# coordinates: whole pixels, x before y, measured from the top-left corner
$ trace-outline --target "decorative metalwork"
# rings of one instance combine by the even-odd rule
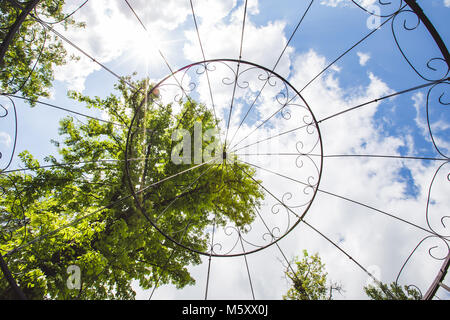
[[[245,0],[239,58],[208,60],[202,45],[192,0],[190,4],[203,60],[174,71],[163,53],[159,52],[171,73],[159,82],[148,95],[150,100],[153,93],[159,91],[158,100],[152,102],[159,107],[166,104],[176,107],[194,101],[205,106],[214,116],[224,151],[219,157],[181,169],[174,176],[197,172],[186,183],[186,191],[210,170],[235,170],[248,176],[264,190],[265,198],[261,207],[254,206],[252,223],[240,227],[230,219],[221,224],[214,211],[207,217],[210,227],[203,235],[202,242],[207,244],[205,249],[183,244],[183,238],[192,222],[186,218],[186,227],[171,231],[158,223],[158,217],[149,217],[138,195],[169,180],[171,176],[144,186],[138,191],[132,174],[128,174],[130,191],[139,209],[151,225],[179,247],[209,257],[208,276],[205,299],[208,295],[209,275],[212,257],[244,256],[253,298],[255,297],[246,256],[274,245],[278,248],[291,269],[293,269],[278,242],[302,222],[357,264],[369,276],[378,281],[364,266],[332,240],[304,219],[318,191],[362,206],[413,226],[427,233],[408,254],[394,282],[403,282],[403,275],[421,249],[426,247],[428,256],[421,260],[445,261],[437,276],[447,273],[450,251],[448,225],[449,215],[436,216],[434,212],[435,188],[450,183],[449,156],[441,144],[442,139],[432,124],[438,113],[449,112],[450,55],[445,44],[417,3],[413,0],[377,1],[383,12],[377,13],[360,1],[351,1],[370,16],[381,18],[380,25],[336,58],[299,91],[274,71],[292,38],[311,7],[313,0],[301,17],[286,46],[272,69],[242,60],[247,4]],[[428,88],[426,99],[427,126],[430,140],[439,157],[408,157],[384,155],[324,155],[319,124],[377,101],[423,88]],[[309,105],[301,95],[302,91],[317,79],[334,64],[382,27],[390,23],[394,44],[410,68],[425,84],[370,101],[318,120],[313,114],[314,106]],[[349,198],[323,190],[320,186],[324,158],[351,156],[427,160],[440,162],[429,184],[424,220],[427,228],[402,219],[394,215]],[[0,110],[0,122],[8,121],[14,136],[10,153],[0,150],[0,174],[8,178],[9,168],[14,158],[17,141],[17,115],[14,99],[27,99],[17,95],[33,74],[46,45],[45,41],[40,48],[32,70],[19,87],[10,92],[1,93]],[[8,237],[10,228],[27,225],[26,213],[20,209],[21,194],[11,179],[11,189],[0,185],[0,196],[13,191],[17,210],[15,213],[1,212],[1,237]],[[42,21],[36,10],[27,13],[42,26],[46,36],[51,32],[118,79],[122,78],[50,26],[64,21]],[[437,45],[428,54],[414,55],[415,50],[402,37],[416,33],[427,32]],[[88,214],[52,232],[31,239],[25,234],[20,245],[8,252],[0,252],[4,256],[11,256],[29,244],[50,236],[86,218]],[[126,151],[135,146],[132,133],[136,126],[138,108],[129,129]],[[439,283],[435,281],[425,295],[426,300],[432,298]],[[126,1],[141,26],[147,29],[128,1]],[[131,170],[131,159],[128,151],[125,160],[127,170]],[[295,177],[284,168],[297,168]],[[37,101],[31,101],[75,113],[66,109]],[[254,168],[256,175],[248,173],[246,168]],[[265,185],[267,175],[271,177],[271,185]],[[174,249],[167,262],[165,268],[176,253]],[[0,26],[1,30],[10,30],[13,26]],[[13,0],[8,0],[16,9],[19,4]],[[422,293],[420,286],[409,285]],[[440,49],[441,56],[435,56],[436,49]],[[86,1],[66,19],[85,5]],[[171,202],[159,215],[170,208]],[[276,157],[277,161],[265,161]],[[159,278],[153,290],[152,296],[157,286]],[[418,41],[413,45],[422,46]],[[34,37],[25,41],[32,42]]]
[[[7,170],[10,166],[14,157],[15,150],[17,142],[17,114],[16,107],[14,101],[10,97],[0,98],[4,101],[0,101],[0,121],[4,121],[8,119],[12,119],[8,122],[14,127],[10,130],[12,134],[12,142],[10,142],[11,146],[12,146],[9,154],[5,153],[0,150],[0,162],[1,160],[0,172]],[[9,126],[4,126],[5,129]]]
[[[448,92],[450,65],[450,56],[447,48],[436,30],[415,1],[406,1],[407,5],[400,0],[397,9],[389,14],[376,16],[392,18],[391,23],[392,34],[396,45],[402,56],[414,72],[422,79],[433,84],[428,90],[426,102],[427,125],[431,141],[437,153],[442,157],[443,163],[437,168],[429,186],[425,214],[426,223],[431,234],[421,239],[411,252],[400,269],[395,281],[397,285],[411,259],[426,242],[435,241],[429,245],[428,256],[434,260],[446,260],[441,269],[447,270],[449,266],[448,258],[450,254],[449,235],[446,221],[450,216],[446,215],[438,217],[430,213],[431,203],[435,201],[432,196],[435,184],[438,179],[443,180],[443,184],[450,182],[450,174],[448,170],[449,156],[440,148],[433,130],[431,113],[432,109],[441,110],[450,104],[445,100]],[[402,32],[410,33],[424,30],[419,29],[425,29],[434,40],[442,55],[429,57],[421,51],[420,59],[409,57],[408,52],[414,50],[408,50],[403,47],[401,39]],[[417,285],[411,284],[407,286],[417,289],[425,299],[431,299],[437,290],[430,288],[427,292],[434,292],[433,295],[423,296],[422,291]],[[354,1],[353,2],[359,7],[371,15],[377,15]],[[379,6],[393,6],[392,2],[385,2],[378,0]],[[434,252],[440,247],[444,253],[438,256]],[[414,42],[414,46],[420,46],[419,42]],[[427,51],[432,51],[436,48],[431,48]],[[438,282],[431,285],[436,287]]]
[[[225,225],[216,226],[204,238],[210,243],[208,251],[203,251],[184,245],[178,241],[145,212],[141,201],[135,191],[137,182],[130,179],[130,190],[141,211],[154,226],[170,240],[185,248],[201,254],[213,256],[237,256],[259,251],[272,245],[292,231],[304,217],[313,201],[319,185],[322,168],[322,159],[310,156],[311,153],[322,154],[320,131],[315,118],[307,103],[289,82],[276,73],[256,64],[240,60],[222,59],[203,61],[191,64],[176,71],[156,84],[149,94],[149,100],[154,90],[158,90],[162,105],[173,103],[181,106],[191,100],[206,106],[209,111],[216,116],[218,137],[222,140],[217,146],[226,150],[227,158],[197,165],[198,169],[204,172],[218,165],[221,170],[240,170],[256,181],[266,194],[266,199],[257,213],[255,208],[254,214],[255,218],[250,225],[238,226],[229,219]],[[267,159],[276,149],[277,144],[281,149],[280,154],[284,151],[295,151],[297,156],[284,159],[279,156],[267,166]],[[252,125],[245,128],[237,126],[248,107],[252,105],[252,111],[247,114],[252,120]],[[265,185],[263,177],[268,174],[280,181],[277,190]],[[272,131],[277,133],[281,129],[288,133],[276,141],[266,138]],[[283,175],[283,168],[298,167],[296,176],[290,176],[288,180]],[[134,147],[132,130],[129,131],[127,144],[129,152]],[[259,172],[254,179],[243,167],[254,167]],[[225,141],[228,131],[244,129],[244,134],[228,134],[229,141]],[[136,127],[137,115],[141,110],[137,109],[130,127]],[[214,105],[209,94],[210,87],[214,92]],[[215,214],[210,214],[210,226],[216,219]],[[229,117],[233,103],[235,117]],[[232,139],[241,137],[240,141],[234,144]],[[229,166],[232,161],[236,161],[236,167]],[[266,114],[272,114],[271,118],[267,121]],[[130,161],[124,161],[130,170]],[[247,248],[240,246],[241,240]],[[173,114],[175,120],[179,114]],[[194,182],[199,178],[192,177]],[[235,123],[230,124],[226,119]],[[201,168],[205,165],[209,169]]]
[[[373,16],[379,17],[382,18],[387,18],[391,17],[395,15],[403,8],[404,8],[404,0],[399,0],[386,2],[382,0],[378,0],[378,1],[374,3],[379,6],[380,9],[386,11],[385,13],[379,13],[375,12],[369,8],[364,4],[364,2],[359,1],[351,0],[354,4],[369,14]]]

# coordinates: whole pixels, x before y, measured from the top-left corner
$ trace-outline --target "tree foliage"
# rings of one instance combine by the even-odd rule
[[[405,286],[403,287],[394,282],[390,284],[379,283],[377,286],[370,285],[363,288],[368,297],[374,300],[421,300],[422,298],[421,294],[418,290],[411,286]]]
[[[290,265],[294,265],[296,270],[291,269],[289,265],[286,268],[285,274],[291,283],[291,286],[287,292],[282,298],[286,300],[317,300],[332,299],[333,291],[342,292],[342,286],[336,283],[327,283],[327,274],[325,270],[325,266],[322,262],[320,257],[317,253],[313,255],[309,255],[305,249],[303,252],[303,257],[301,260],[297,256]]]
[[[14,94],[20,91],[22,95],[32,101],[40,97],[48,97],[54,76],[53,70],[55,66],[62,65],[67,62],[67,53],[60,39],[45,27],[45,22],[54,26],[57,22],[66,29],[70,27],[82,27],[84,23],[77,23],[63,11],[65,0],[45,0],[41,1],[31,0],[24,2],[13,0],[5,0],[0,2],[0,86],[2,93]]]
[[[83,299],[130,299],[136,296],[131,283],[136,280],[143,289],[168,283],[181,287],[195,283],[186,266],[201,263],[199,254],[178,247],[155,229],[137,207],[129,189],[125,166],[126,141],[131,118],[137,111],[139,120],[132,127],[133,143],[128,149],[130,177],[145,214],[169,235],[186,246],[203,251],[207,251],[208,235],[205,229],[215,215],[215,224],[232,223],[239,227],[251,223],[254,218],[253,210],[263,196],[258,184],[231,164],[212,163],[179,175],[153,187],[144,187],[195,166],[191,164],[176,165],[169,159],[172,146],[171,134],[175,128],[185,128],[192,133],[194,121],[202,120],[204,130],[216,125],[210,112],[203,106],[192,101],[181,104],[181,116],[174,117],[172,104],[164,106],[146,100],[142,90],[132,92],[122,80],[116,87],[117,92],[104,98],[85,96],[72,92],[70,96],[92,108],[100,110],[107,116],[108,122],[90,119],[81,123],[69,116],[60,122],[60,139],[52,141],[59,151],[59,157],[48,156],[44,167],[28,151],[21,152],[20,157],[28,171],[0,175],[3,196],[0,201],[0,218],[1,228],[0,247],[2,254],[16,248],[20,249],[7,257],[7,262],[18,283],[28,298]],[[81,287],[77,290],[67,288],[67,267],[77,265],[81,271]],[[5,280],[0,279],[0,298],[7,298],[14,295]],[[147,81],[134,83],[135,88],[144,88]],[[252,176],[255,172],[249,167],[239,164]]]

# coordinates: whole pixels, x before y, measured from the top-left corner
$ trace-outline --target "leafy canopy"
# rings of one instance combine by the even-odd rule
[[[36,1],[31,0],[24,2],[12,0],[5,0],[0,2],[0,51],[5,56],[0,55],[0,93],[13,94],[21,92],[23,97],[31,100],[31,104],[35,105],[33,101],[40,97],[48,97],[54,76],[54,67],[65,64],[67,60],[67,53],[60,39],[52,33],[41,23],[36,20],[40,19],[52,26],[57,22],[66,29],[70,27],[83,27],[84,23],[77,23],[63,11],[65,0],[40,0],[35,8]]]
[[[194,123],[201,119],[204,131],[216,125],[210,112],[203,106],[192,101],[180,104],[182,116],[174,116],[173,105],[160,105],[144,97],[143,90],[131,91],[122,80],[116,87],[117,92],[104,98],[84,96],[71,91],[70,96],[92,108],[102,111],[108,119],[108,123],[93,119],[81,122],[68,117],[60,121],[60,139],[52,141],[59,151],[59,157],[47,156],[45,168],[27,151],[21,152],[20,157],[28,171],[0,175],[3,195],[0,200],[0,249],[3,254],[15,248],[20,248],[14,253],[7,256],[8,264],[18,283],[28,298],[85,299],[131,299],[136,296],[131,284],[134,280],[144,289],[169,282],[180,288],[195,282],[186,267],[201,262],[199,254],[181,248],[167,239],[152,226],[137,207],[129,189],[125,166],[126,140],[132,116],[136,113],[137,118],[131,130],[132,142],[128,149],[130,179],[143,210],[164,232],[184,245],[204,252],[208,251],[209,235],[205,227],[212,225],[213,216],[216,224],[233,224],[241,228],[254,220],[253,209],[264,196],[258,184],[232,164],[211,163],[176,176],[152,187],[145,187],[195,166],[191,164],[174,165],[170,157],[173,144],[171,136],[175,129],[184,128],[192,133]],[[67,287],[67,267],[77,265],[81,272],[81,287],[76,290]],[[3,277],[0,281],[0,298],[12,297],[12,292]],[[146,88],[147,80],[133,83],[136,88]],[[255,172],[249,167],[239,164],[252,176]]]
[[[332,299],[333,291],[342,292],[342,286],[336,283],[327,284],[327,274],[325,270],[325,266],[322,262],[320,257],[317,252],[313,255],[309,255],[307,251],[303,249],[303,258],[296,257],[290,265],[293,265],[297,268],[294,271],[294,267],[287,266],[286,269],[285,274],[291,283],[291,286],[283,297],[284,300],[317,300]]]
[[[405,286],[403,287],[394,282],[390,284],[379,283],[377,286],[370,285],[363,288],[368,297],[373,300],[421,300],[422,298],[421,294],[418,290],[411,286]]]

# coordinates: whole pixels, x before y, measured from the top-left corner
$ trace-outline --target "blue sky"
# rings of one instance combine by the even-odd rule
[[[119,75],[128,75],[135,71],[141,76],[147,75],[156,82],[170,73],[155,49],[161,49],[174,70],[202,59],[188,1],[147,2],[138,0],[130,1],[148,28],[149,34],[142,32],[138,23],[122,0],[90,2],[73,16],[88,24],[85,30],[61,32]],[[353,106],[426,83],[408,65],[395,44],[390,22],[342,58],[301,93],[318,120]],[[340,154],[372,154],[429,157],[439,156],[431,143],[426,126],[426,107],[427,88],[387,99],[320,123],[325,155]],[[428,186],[439,163],[415,160],[328,158],[324,162],[320,188],[381,209],[423,226]],[[379,271],[380,281],[392,282],[409,253],[426,234],[371,210],[319,193],[308,212],[311,221],[366,266]],[[349,1],[315,0],[275,71],[285,78],[298,90],[336,58],[373,30],[367,24],[370,16]],[[311,1],[255,1],[248,1],[247,20],[242,50],[242,59],[271,69]],[[243,1],[194,0],[193,4],[198,15],[199,30],[207,59],[219,58],[238,59]],[[301,225],[279,243],[290,257],[297,255],[304,249],[320,252],[331,278],[342,283],[346,291],[340,298],[365,298],[361,287],[368,281],[366,275],[321,237]],[[103,115],[66,98],[67,89],[79,90],[88,95],[107,96],[118,79],[82,56],[80,61],[57,69],[50,103],[95,116]],[[18,129],[17,152],[27,149],[39,159],[56,152],[48,140],[57,138],[58,120],[68,114],[40,105],[32,109],[15,99],[18,115]],[[281,272],[280,253],[273,247],[247,257],[252,267],[257,298],[280,298],[287,285]],[[211,282],[211,298],[249,298],[242,258],[214,259]],[[412,14],[405,13],[396,17],[396,35],[412,61],[423,71],[429,58],[440,57],[440,53],[422,24],[415,31],[405,31],[400,26],[405,18],[410,27],[417,22]],[[425,290],[440,262],[434,261],[425,255],[411,260],[401,278],[403,282],[416,281]],[[418,1],[446,43],[450,43],[450,30],[448,23],[450,4],[444,0]],[[449,149],[450,114],[445,107],[433,104],[430,108],[430,117],[438,147],[448,155]],[[198,285],[178,291],[169,285],[157,290],[156,298],[202,298],[205,282],[205,264],[191,268]],[[450,188],[443,180],[433,188],[433,219],[443,215],[450,203],[445,196]],[[296,135],[268,146],[275,152],[294,151]],[[242,128],[242,135],[265,116],[257,112]],[[283,183],[261,173],[261,177],[276,190],[283,190]],[[432,97],[448,96],[448,84],[432,92]],[[292,128],[282,122],[274,122],[271,127],[288,129]],[[68,1],[68,12],[83,1]],[[245,109],[245,98],[241,112],[235,115],[235,121],[239,122]],[[285,174],[296,176],[292,162]],[[8,124],[2,132],[11,134],[13,128]],[[448,173],[448,166],[444,166],[438,177]],[[139,291],[138,298],[146,298],[147,292]],[[2,148],[8,148],[7,137],[3,139]],[[20,166],[16,160],[10,168]],[[223,282],[224,274],[231,280]],[[80,53],[68,47],[69,52]]]

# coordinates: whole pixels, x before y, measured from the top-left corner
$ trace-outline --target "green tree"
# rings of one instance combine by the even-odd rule
[[[411,286],[405,286],[403,287],[394,282],[388,285],[380,282],[377,286],[371,285],[364,287],[365,294],[373,300],[421,300],[422,296],[418,290]]]
[[[48,97],[53,78],[53,70],[55,66],[62,65],[67,62],[67,53],[60,39],[46,28],[46,25],[58,23],[66,28],[70,26],[81,27],[84,23],[77,23],[69,16],[63,12],[64,0],[32,0],[21,2],[14,0],[2,0],[0,4],[0,89],[2,93],[11,94],[21,92],[23,97],[34,100],[40,97]]]
[[[342,289],[342,286],[336,283],[327,283],[327,274],[325,271],[325,266],[322,262],[320,257],[317,253],[313,255],[309,255],[305,249],[303,252],[303,257],[300,261],[298,256],[286,267],[285,274],[288,279],[292,284],[288,291],[283,297],[284,300],[317,300],[332,299],[334,290],[341,293]]]
[[[131,129],[132,143],[128,148],[130,177],[144,213],[169,235],[186,246],[206,252],[209,241],[205,227],[212,224],[213,215],[215,224],[231,223],[242,227],[254,220],[253,207],[258,206],[263,194],[257,183],[232,164],[213,163],[176,175],[196,165],[192,164],[175,165],[171,160],[172,131],[183,128],[192,132],[195,122],[201,119],[204,131],[216,125],[212,115],[204,106],[191,101],[182,104],[181,116],[173,117],[172,105],[162,106],[145,97],[142,90],[132,92],[123,80],[116,87],[118,92],[103,99],[98,97],[91,98],[72,92],[71,97],[105,113],[108,118],[107,122],[91,119],[84,123],[78,122],[69,116],[60,122],[61,141],[52,141],[58,147],[60,159],[48,155],[46,167],[41,165],[29,152],[21,152],[20,157],[26,167],[32,170],[0,175],[3,196],[0,200],[0,220],[1,228],[0,249],[2,253],[18,248],[14,253],[6,256],[9,267],[28,298],[85,299],[132,299],[135,295],[130,283],[135,279],[144,290],[168,282],[180,287],[195,283],[186,266],[201,263],[199,254],[176,246],[150,225],[130,194],[125,166],[126,140],[132,116],[136,113],[137,120]],[[81,285],[78,291],[67,287],[67,268],[71,265],[79,266],[81,273]],[[0,279],[0,298],[12,297],[11,289],[4,279]],[[133,84],[137,88],[146,88],[146,80]],[[249,167],[239,164],[252,176],[255,172]],[[147,187],[171,176],[175,177],[151,187]]]

